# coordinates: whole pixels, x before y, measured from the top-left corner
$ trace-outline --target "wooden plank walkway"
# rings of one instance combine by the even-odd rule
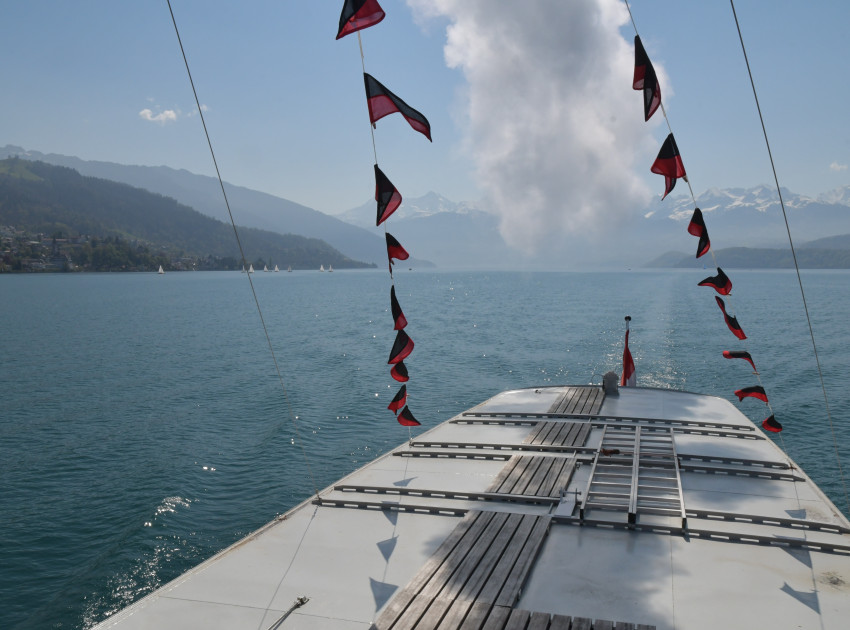
[[[510,608],[515,603],[549,528],[550,516],[501,512],[471,511],[458,525],[407,586],[390,601],[373,626],[376,630],[446,628],[460,628],[476,603],[485,606],[488,613],[495,606]]]
[[[523,441],[524,444],[541,445],[570,446],[584,446],[592,428],[591,422],[545,421],[538,423]]]
[[[558,398],[551,406],[548,413],[559,414],[596,415],[599,413],[604,397],[604,393],[601,386],[576,386],[567,388],[563,395]]]
[[[487,491],[502,494],[547,497],[558,497],[563,489],[567,487],[576,467],[576,457],[560,457],[513,455],[496,477]]]

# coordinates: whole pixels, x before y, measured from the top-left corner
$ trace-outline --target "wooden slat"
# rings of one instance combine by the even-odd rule
[[[538,612],[533,612],[530,617],[528,625],[526,630],[548,630],[550,623],[550,614]]]
[[[457,549],[454,555],[446,562],[455,568],[450,574],[446,574],[446,580],[439,584],[435,582],[419,598],[423,600],[434,595],[429,601],[424,601],[417,606],[411,606],[411,615],[398,619],[401,628],[414,627],[421,630],[432,630],[438,626],[450,607],[475,575],[489,574],[490,568],[497,562],[502,550],[510,541],[521,519],[516,515],[505,513],[497,513],[479,538],[463,549]],[[423,615],[416,617],[416,611],[419,607],[425,610]],[[474,599],[474,591],[465,598],[471,603]]]
[[[549,630],[570,630],[572,623],[572,617],[558,614],[552,616],[549,628]]]
[[[592,630],[592,620],[588,618],[574,617],[572,621],[572,630]]]
[[[392,599],[376,621],[375,626],[378,630],[393,628],[399,618],[432,578],[438,573],[448,557],[464,539],[474,540],[489,522],[494,514],[485,512],[471,511],[455,528],[404,589]]]
[[[541,461],[536,471],[525,488],[523,494],[537,495],[539,492],[550,470],[555,462],[555,458],[539,456],[535,457]]]
[[[558,496],[561,490],[567,487],[576,468],[576,458],[570,458],[565,460],[565,464],[550,493],[549,496]]]
[[[524,494],[525,490],[530,480],[537,470],[541,462],[540,458],[532,456],[524,456],[521,463],[515,469],[516,474],[512,474],[506,481],[501,491],[504,493],[517,494]]]
[[[504,629],[511,611],[509,607],[494,606],[483,626],[483,630],[502,630]]]
[[[545,478],[535,494],[538,496],[550,497],[559,495],[556,484],[560,477],[564,467],[574,460],[571,458],[551,458],[554,460],[549,468]]]
[[[477,600],[495,604],[500,593],[521,553],[526,547],[522,544],[515,544],[506,548],[492,574],[477,596]],[[531,515],[524,515],[521,523],[517,530],[516,539],[518,543],[527,542],[533,534],[535,524],[538,518],[545,518],[548,524],[549,517],[538,517]]]
[[[558,433],[555,435],[550,443],[557,445],[563,445],[570,442],[572,433],[578,430],[577,423],[571,422],[558,423],[560,426]]]
[[[535,424],[532,429],[523,441],[523,443],[534,443],[534,441],[541,432],[548,429],[548,422],[544,421],[540,421]]]
[[[512,456],[499,472],[490,485],[487,491],[490,492],[499,492],[499,489],[515,466],[520,462],[520,456]]]
[[[527,576],[537,556],[543,541],[548,531],[550,523],[550,516],[535,517],[535,525],[522,550],[511,570],[495,602],[497,605],[512,606],[516,603]]]
[[[614,627],[615,630],[635,630],[635,624],[628,622],[615,622]]]
[[[528,610],[512,609],[511,613],[506,625],[504,626],[504,630],[526,630],[531,614]]]
[[[482,627],[490,612],[492,605],[488,603],[479,601],[474,604],[473,605],[469,613],[460,626],[461,630],[478,630]]]
[[[585,421],[582,425],[579,433],[570,446],[584,446],[590,433],[592,429],[591,423]]]
[[[593,625],[593,630],[614,630],[614,622],[607,620],[596,619]]]

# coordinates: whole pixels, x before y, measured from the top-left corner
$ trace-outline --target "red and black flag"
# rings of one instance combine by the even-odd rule
[[[421,113],[407,105],[404,101],[394,94],[368,73],[364,73],[365,86],[370,120],[374,127],[376,122],[385,116],[397,112],[401,113],[413,129],[423,134],[431,141],[430,123]]]
[[[762,422],[762,427],[767,430],[773,432],[778,433],[782,431],[782,425],[775,419],[775,415],[772,414]]]
[[[726,275],[721,268],[717,267],[717,275],[706,278],[697,284],[699,286],[707,286],[715,289],[720,295],[728,295],[732,289],[732,282]]]
[[[679,151],[672,133],[670,133],[662,146],[656,159],[651,168],[651,172],[665,176],[665,191],[662,200],[674,189],[677,178],[686,178],[686,174]]]
[[[743,351],[730,351],[726,350],[728,351],[723,351],[723,356],[728,359],[742,359],[748,361],[752,366],[755,373],[758,373],[756,367],[752,358],[749,352]]]
[[[414,347],[414,342],[403,330],[399,330],[394,343],[388,360],[388,364],[397,364],[410,355]]]
[[[409,410],[409,407],[405,406],[401,413],[397,417],[398,423],[404,426],[420,426],[420,424]]]
[[[391,371],[391,375],[394,380],[401,382],[407,382],[409,379],[407,368],[403,361],[399,361],[392,367]]]
[[[396,298],[394,284],[391,288],[391,310],[394,323],[394,330],[400,330],[406,327],[408,323]]]
[[[633,90],[642,90],[644,103],[645,121],[648,121],[659,107],[661,103],[661,95],[660,88],[654,68],[646,53],[639,36],[635,35],[635,64],[633,84]]]
[[[740,402],[746,397],[754,397],[766,403],[768,402],[767,396],[763,387],[761,386],[751,386],[734,391]]]
[[[345,0],[341,14],[339,24],[339,29],[336,38],[337,40],[351,33],[370,27],[378,23],[384,19],[385,13],[376,0]]]
[[[390,265],[390,270],[392,269],[393,259],[404,260],[409,259],[409,254],[391,234],[387,233],[385,235],[387,248],[387,252]]]
[[[726,311],[725,302],[720,298],[715,295],[715,298],[719,307],[723,313],[726,323],[731,332],[738,338],[742,340],[747,338],[737,320],[736,317],[730,316]]]
[[[708,233],[701,210],[697,207],[695,209],[688,227],[688,231],[691,235],[699,237],[699,241],[696,256],[698,258],[706,254],[710,248],[710,241]]]
[[[377,164],[374,165],[376,184],[375,198],[377,202],[377,211],[376,226],[378,226],[393,214],[402,202],[402,198],[399,192],[379,168]]]
[[[406,385],[402,385],[398,392],[387,407],[390,410],[396,413],[406,405],[407,398]]]
[[[623,356],[623,371],[620,384],[622,386],[632,387],[636,386],[635,365],[629,347],[629,323],[631,319],[630,315],[625,317],[626,323],[625,342]]]

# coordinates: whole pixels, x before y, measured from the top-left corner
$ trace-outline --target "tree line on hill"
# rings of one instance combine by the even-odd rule
[[[6,226],[0,234],[0,256],[7,271],[23,270],[27,266],[84,270],[101,271],[165,269],[241,269],[241,259],[231,226],[206,216],[167,197],[115,182],[83,176],[69,168],[11,158],[0,161],[0,226]],[[322,264],[340,269],[374,266],[350,259],[321,240],[240,227],[240,237],[247,260],[260,267],[267,262],[297,269],[316,269]],[[61,264],[63,256],[68,265]]]

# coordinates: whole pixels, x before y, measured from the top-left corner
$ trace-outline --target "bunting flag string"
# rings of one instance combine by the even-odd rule
[[[648,121],[657,110],[661,104],[661,95],[659,83],[653,66],[643,46],[639,36],[635,35],[635,63],[633,85],[633,90],[642,90],[643,94],[645,121]]]
[[[632,88],[643,92],[644,117],[647,122],[659,108],[670,131],[651,168],[651,172],[665,176],[665,189],[662,200],[674,190],[678,178],[682,178],[688,185],[694,205],[694,211],[687,229],[688,233],[699,238],[696,254],[697,259],[711,251],[711,244],[702,212],[696,205],[696,199],[690,184],[664,107],[657,75],[639,36],[628,0],[624,0],[635,30],[635,62]],[[758,386],[742,388],[735,392],[740,401],[747,397],[753,397],[763,401],[771,408],[753,359],[747,351],[723,351],[723,356],[728,359],[743,359],[750,363],[759,382]],[[712,253],[717,274],[704,279],[697,285],[711,287],[720,295],[731,297],[732,282],[719,266],[713,251]],[[724,316],[728,328],[739,340],[747,339],[736,317],[728,315],[724,301],[716,295],[715,299]],[[762,422],[762,428],[772,432],[782,432],[782,427],[771,410],[771,415]],[[623,382],[627,371],[628,332],[627,327]]]
[[[763,387],[761,386],[752,386],[737,390],[733,393],[738,397],[739,401],[743,401],[744,398],[749,397],[756,398],[766,403],[768,402],[767,396]]]
[[[699,237],[698,247],[697,249],[696,258],[699,258],[707,253],[711,246],[707,229],[700,209],[696,206],[687,230],[689,234]]]
[[[391,310],[394,323],[394,330],[400,330],[406,327],[408,323],[400,306],[396,297],[395,288],[394,283],[391,287]]]
[[[336,40],[358,31],[358,36],[369,117],[372,129],[372,138],[375,157],[374,169],[375,177],[376,228],[382,225],[401,205],[403,196],[379,167],[374,132],[378,120],[393,113],[400,113],[411,127],[432,141],[430,124],[424,115],[409,105],[366,71],[365,58],[359,31],[381,22],[385,18],[385,13],[377,0],[344,0]],[[414,343],[404,330],[408,322],[397,299],[393,275],[394,260],[408,260],[409,254],[393,236],[384,227],[391,284],[390,305],[394,328],[397,332],[388,360],[391,367],[390,374],[393,379],[402,383],[409,381],[408,370],[403,360],[413,352]],[[408,407],[407,385],[403,384],[387,408],[396,414],[400,425],[411,427],[420,425]]]
[[[409,258],[409,254],[393,236],[387,232],[385,234],[385,238],[387,247],[387,251],[390,267],[390,273],[392,273],[392,265],[394,264],[393,259],[402,260],[406,260]]]
[[[394,380],[401,382],[407,382],[409,379],[408,371],[406,366],[403,361],[398,361],[400,362],[395,363],[391,371],[391,375]]]
[[[662,197],[662,201],[674,188],[678,178],[683,178],[687,181],[686,173],[684,167],[679,151],[672,133],[670,133],[663,144],[654,163],[651,168],[651,172],[665,176],[665,191]]]
[[[721,295],[728,295],[732,289],[732,282],[726,275],[721,268],[717,267],[717,275],[706,278],[697,284],[699,286],[705,286],[713,288]]]
[[[406,404],[407,398],[406,385],[402,385],[397,393],[390,403],[387,408],[397,414],[399,410],[403,408]]]
[[[729,359],[742,359],[749,362],[751,365],[755,374],[759,374],[753,360],[749,352],[743,351],[727,351],[722,352],[724,358]]]
[[[376,227],[378,226],[391,216],[400,205],[402,201],[402,196],[392,183],[380,169],[376,163],[374,167],[376,183],[375,199],[377,203],[377,210]]]
[[[339,29],[336,38],[338,40],[347,35],[374,25],[382,21],[385,17],[385,13],[376,0],[345,0],[341,14],[339,24]]]
[[[400,425],[407,426],[420,426],[420,424],[409,410],[409,407],[405,406],[401,413],[396,417]]]
[[[767,430],[772,432],[777,433],[781,432],[783,428],[781,424],[775,419],[775,414],[772,414],[762,422],[762,427]]]
[[[389,90],[372,76],[364,72],[364,78],[370,121],[374,127],[376,122],[386,116],[397,112],[401,114],[413,129],[423,134],[428,140],[432,142],[430,125],[425,116],[405,103],[402,99]]]
[[[397,364],[410,355],[414,347],[414,341],[402,330],[398,330],[395,341],[392,347],[387,364]]]
[[[747,338],[737,320],[736,317],[729,315],[726,310],[725,302],[719,297],[715,296],[716,301],[724,316],[724,318],[729,329],[737,338],[742,340]]]

